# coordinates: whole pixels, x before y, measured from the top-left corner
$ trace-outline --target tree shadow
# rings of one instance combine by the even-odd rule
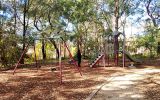
[[[90,75],[86,78],[81,77],[79,74],[80,73],[76,73],[73,71],[67,71],[63,73],[67,76],[63,77],[63,84],[60,84],[60,80],[59,76],[56,75],[56,73],[52,72],[49,70],[45,69],[45,68],[36,73],[37,72],[30,69],[27,70],[26,68],[24,69],[18,69],[18,70],[15,76],[14,76],[5,83],[1,83],[0,86],[1,90],[0,91],[1,98],[3,99],[4,96],[8,96],[6,100],[10,100],[11,99],[15,100],[24,99],[29,99],[33,100],[37,99],[41,100],[42,98],[43,100],[49,98],[52,100],[56,98],[57,99],[58,97],[56,96],[59,96],[63,98],[67,98],[67,99],[72,97],[75,98],[79,98],[79,95],[82,95],[82,97],[85,97],[92,91],[93,87],[94,87],[104,82],[100,80],[92,80],[95,78],[90,79]],[[67,91],[71,91],[71,93],[69,95]],[[11,71],[9,72],[3,73],[7,74],[11,72]],[[87,91],[86,93],[83,91],[82,90],[86,90]],[[80,90],[82,91],[80,93],[79,90]],[[13,95],[8,95],[8,94],[12,94]],[[67,69],[68,70],[71,68]]]
[[[8,80],[8,81],[4,83],[0,83],[0,96],[2,96],[2,100],[4,96],[8,96],[8,100],[13,99],[13,100],[26,99],[36,100],[47,99],[53,100],[61,98],[68,100],[74,100],[86,98],[92,91],[96,86],[101,84],[106,81],[106,78],[116,73],[120,76],[126,72],[125,74],[134,73],[127,69],[125,69],[117,67],[99,67],[91,68],[87,66],[83,66],[81,67],[82,75],[81,77],[77,69],[74,65],[66,64],[63,63],[63,84],[60,84],[60,72],[58,67],[55,66],[58,66],[58,64],[52,65],[58,69],[57,70],[52,72],[51,69],[50,71],[51,66],[43,66],[37,71],[33,69],[27,68],[22,69],[18,69],[16,75]],[[3,74],[11,74],[12,71],[4,71]],[[11,96],[7,94],[12,94]]]

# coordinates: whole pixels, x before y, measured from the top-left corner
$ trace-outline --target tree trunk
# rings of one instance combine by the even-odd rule
[[[42,40],[42,49],[41,47],[42,51],[42,54],[43,60],[46,60],[46,55],[45,44],[45,40]]]
[[[59,48],[57,46],[56,42],[52,39],[50,39],[50,41],[54,46],[54,47],[56,50],[57,55],[56,59],[60,58],[59,57]]]
[[[87,38],[88,34],[87,36],[88,30],[88,29],[85,24],[84,22],[83,24],[85,28],[85,32],[84,37],[85,40],[83,44],[84,46],[83,50],[83,54],[82,54],[85,58],[86,56],[86,51],[87,47],[86,46]],[[88,55],[87,54],[87,56],[88,56]]]
[[[152,48],[153,47],[149,48],[150,54],[150,58],[153,58]]]
[[[64,52],[63,50],[64,55],[63,55],[65,59],[66,57],[66,50],[67,52],[65,45],[65,41],[63,41],[63,46]],[[65,33],[64,31],[65,37],[66,39],[67,36],[66,31]]]
[[[147,13],[151,19],[153,23],[153,24],[156,28],[158,25],[156,23],[156,18],[154,18],[153,13],[150,9],[150,5],[152,1],[153,0],[149,0],[147,6],[146,7]]]
[[[26,40],[25,42],[26,30],[26,20],[27,6],[27,0],[24,5],[23,16],[23,44],[22,53],[25,49],[25,44]],[[24,64],[24,58],[23,56],[20,62],[22,64]]]
[[[16,6],[16,0],[14,0],[14,34],[16,34],[16,29],[17,19],[16,15],[17,11]]]
[[[63,45],[64,53],[63,51],[64,55],[63,57],[66,58],[66,48],[64,43],[63,41]]]
[[[116,17],[115,22],[115,31],[119,32],[118,31],[118,26],[119,14],[119,0],[115,0],[115,19]]]
[[[115,32],[118,32],[118,27],[119,13],[119,0],[115,0]],[[115,42],[114,47],[114,54],[115,64],[118,65],[118,50],[117,52],[118,48],[118,45],[116,40],[113,42]]]
[[[160,42],[158,42],[157,47],[157,55],[160,55]]]

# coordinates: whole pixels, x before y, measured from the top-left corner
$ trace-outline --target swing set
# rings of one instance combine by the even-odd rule
[[[52,37],[49,37],[45,38],[34,38],[34,47],[33,45],[34,52],[34,56],[35,64],[38,71],[39,67],[36,65],[38,65],[36,52],[35,48],[36,49],[35,45],[35,41],[38,40],[44,40],[53,39],[58,41],[59,45],[59,59],[58,63],[59,61],[60,75],[60,81],[61,85],[63,82],[62,73],[63,75],[62,71],[63,73],[62,69],[63,71],[62,66],[62,62],[61,51],[62,41],[64,44],[64,46],[67,50],[69,54],[70,59],[72,59],[74,65],[76,69],[77,69],[81,76],[82,76],[82,74],[80,68],[78,66],[77,62],[73,57],[66,43],[62,37],[54,37],[50,38]],[[13,72],[13,76],[16,72],[16,70],[18,66],[22,65],[24,64],[20,64],[20,62],[24,57],[24,56],[27,51],[27,50],[29,47],[31,41],[30,40],[27,44],[20,57],[14,68]]]

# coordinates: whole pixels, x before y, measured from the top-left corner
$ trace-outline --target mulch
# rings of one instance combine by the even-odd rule
[[[64,83],[60,84],[60,80],[58,64],[56,64],[42,65],[40,69],[38,71],[35,67],[33,68],[18,68],[15,75],[12,75],[13,70],[1,71],[0,74],[1,78],[0,79],[0,100],[84,100],[97,86],[102,84],[105,80],[107,76],[108,77],[112,74],[118,72],[122,72],[129,69],[125,69],[118,67],[98,67],[92,68],[88,67],[87,62],[83,63],[81,70],[83,75],[81,76],[74,65],[65,62],[62,64],[63,68],[63,82]],[[145,91],[146,96],[151,97],[156,93],[156,94],[160,94],[157,90],[155,84],[154,87],[150,87],[149,89]],[[52,71],[51,72],[51,68],[56,68],[56,70]]]
[[[61,66],[63,66],[63,82],[64,83],[60,84],[60,78],[58,69],[57,64],[53,65],[54,64],[48,65],[44,65],[38,70],[35,68],[23,68],[17,69],[15,75],[12,75],[13,70],[3,71],[0,72],[1,77],[0,84],[0,100],[82,100],[86,98],[95,88],[98,85],[102,84],[104,81],[102,77],[108,76],[109,74],[114,73],[117,71],[112,69],[108,70],[106,66],[106,68],[102,67],[91,68],[87,66],[87,63],[84,63],[81,68],[82,73],[83,75],[81,76],[74,65],[65,63]],[[53,67],[54,67],[58,70],[53,71],[49,70]]]

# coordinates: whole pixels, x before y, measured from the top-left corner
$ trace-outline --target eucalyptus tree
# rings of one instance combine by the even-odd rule
[[[156,0],[144,0],[140,1],[135,1],[133,2],[137,2],[139,3],[138,7],[139,6],[137,10],[135,11],[138,12],[142,12],[139,14],[143,15],[140,21],[142,20],[144,24],[144,28],[145,30],[143,35],[145,35],[139,38],[143,38],[142,39],[147,37],[148,38],[143,45],[145,47],[149,50],[151,58],[153,55],[154,57],[154,53],[156,50],[157,47],[158,49],[158,44],[160,37],[159,21],[160,13],[159,15],[160,2]]]
[[[160,10],[160,1],[156,0],[144,0],[145,7],[148,15],[152,21],[154,26],[157,27],[158,27],[158,20],[160,20],[159,18],[160,16],[159,10],[160,12],[159,8]]]
[[[56,1],[56,0],[49,1],[47,0],[37,0],[32,3],[33,6],[30,8],[32,9],[31,14],[34,26],[39,34],[40,37],[48,37],[53,36],[57,34],[58,34],[61,29],[62,26],[60,22],[61,12],[61,6]],[[50,41],[54,46],[56,50],[57,56],[58,59],[59,57],[59,51],[56,41],[53,39],[49,39]],[[42,40],[42,52],[44,60],[46,58],[45,45],[44,40]]]
[[[33,24],[35,28],[37,31],[36,30],[37,35],[38,35],[40,36],[36,38],[44,38],[46,34],[45,33],[46,30],[48,26],[47,25],[47,21],[45,20],[46,18],[45,14],[47,14],[48,6],[46,6],[46,2],[45,0],[39,1],[41,0],[35,0],[37,1],[33,1],[32,4],[31,8],[32,10],[30,12],[31,17],[32,15]],[[45,44],[45,40],[43,39],[40,41],[42,42],[42,46],[41,48],[42,52],[42,56],[45,61],[46,57],[46,53]]]
[[[9,0],[7,1],[11,1],[12,5],[13,12],[12,12],[14,20],[14,33],[18,34],[22,36],[22,51],[24,51],[24,48],[25,50],[27,40],[26,35],[27,35],[29,34],[26,34],[30,32],[31,22],[30,16],[31,17],[29,13],[30,11],[30,7],[32,4],[33,0]],[[24,59],[22,57],[22,61],[21,59],[20,63],[24,63]]]
[[[158,48],[159,47],[158,42],[160,42],[160,29],[159,25],[160,25],[159,23],[160,19],[160,12],[159,14],[160,10],[159,11],[160,7],[160,1],[154,0],[145,0],[143,1],[145,5],[146,11],[149,17],[150,18],[145,21],[149,23],[150,23],[151,20],[152,24],[148,24],[148,26],[146,28],[146,32],[151,34],[152,40],[152,44],[151,48],[152,46],[151,50],[157,50],[154,48]],[[158,47],[156,47],[152,45],[156,45],[155,42],[157,42],[157,46]],[[158,52],[157,53],[158,55]]]
[[[61,30],[64,30],[64,32],[59,32],[63,34],[62,35],[66,37],[66,35],[72,39],[69,40],[72,40],[77,44],[83,47],[84,46],[82,46],[85,41],[84,40],[85,35],[83,34],[87,34],[84,31],[83,25],[86,25],[86,23],[91,21],[92,20],[92,16],[94,12],[92,11],[93,7],[92,3],[88,0],[74,0],[76,1],[70,0],[58,0],[54,6],[53,8],[56,9],[53,11],[57,13],[55,14],[58,15],[60,18],[59,23],[61,25],[58,25]],[[54,17],[49,17],[52,19],[50,20],[55,20]],[[68,32],[71,33],[76,33],[74,34],[67,34]],[[71,28],[70,32],[66,30],[70,29],[68,28]],[[55,16],[54,14],[50,14],[53,16]],[[51,23],[51,26],[55,25]]]
[[[0,1],[0,13],[1,11],[0,16],[0,63],[1,63],[0,65],[5,66],[3,67],[10,66],[12,63],[13,65],[18,58],[19,56],[18,49],[19,51],[19,47],[17,45],[19,42],[19,38],[17,34],[15,34],[15,29],[14,16],[14,12],[12,2],[5,0],[7,1]]]
[[[76,1],[70,0],[66,1],[62,0],[58,3],[60,3],[63,9],[62,10],[62,16],[66,19],[71,23],[74,25],[74,31],[76,34],[77,41],[81,41],[82,39],[82,35],[80,31],[80,28],[79,28],[81,24],[88,21],[88,22],[90,21],[93,14],[92,10],[93,8],[93,6],[91,2],[87,0],[74,0]]]

